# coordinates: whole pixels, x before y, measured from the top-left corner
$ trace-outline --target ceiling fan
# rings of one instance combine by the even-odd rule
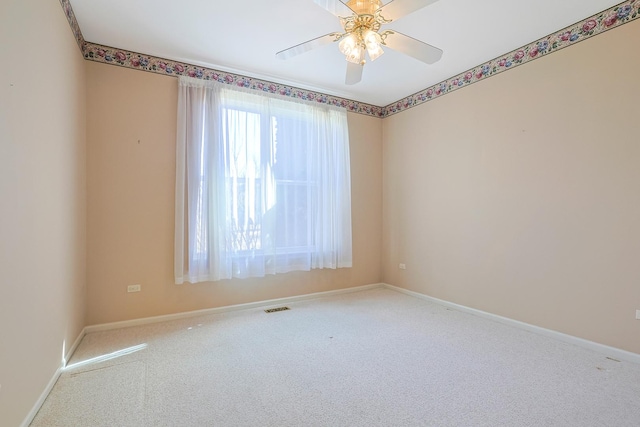
[[[276,53],[276,57],[280,59],[288,59],[329,43],[338,42],[339,49],[345,56],[347,61],[347,73],[345,83],[350,86],[361,81],[366,52],[372,62],[384,53],[382,46],[394,49],[428,64],[432,64],[438,61],[442,56],[443,50],[393,30],[380,31],[382,26],[433,3],[438,0],[391,0],[385,4],[380,0],[314,0],[315,3],[338,17],[345,33],[330,33]]]

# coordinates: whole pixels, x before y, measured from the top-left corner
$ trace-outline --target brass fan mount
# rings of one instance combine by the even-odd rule
[[[391,22],[391,21],[385,19],[381,14],[381,9],[383,5],[380,0],[350,0],[346,5],[355,12],[355,14],[347,17],[341,17],[341,22],[344,29],[345,33],[361,32],[368,30],[379,32],[381,25]]]

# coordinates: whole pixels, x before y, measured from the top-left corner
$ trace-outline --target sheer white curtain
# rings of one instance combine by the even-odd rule
[[[234,278],[258,277],[297,270],[352,267],[350,164],[346,111],[334,107],[280,99],[216,83],[182,77],[179,84],[176,177],[175,283],[211,281]]]

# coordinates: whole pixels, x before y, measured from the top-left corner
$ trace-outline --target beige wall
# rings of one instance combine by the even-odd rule
[[[634,41],[640,36],[640,21],[630,24],[445,97],[384,120],[350,114],[354,244],[354,268],[272,276],[265,278],[179,286],[173,284],[173,201],[177,81],[173,78],[83,61],[58,1],[26,0],[0,3],[0,57],[7,61],[0,69],[0,254],[0,425],[17,425],[24,420],[85,323],[94,324],[317,292],[385,281],[443,299],[640,353],[640,322],[632,318],[640,304],[640,190],[640,147],[634,132],[638,118],[640,61]],[[126,294],[127,284],[142,283],[142,293]],[[407,263],[407,271],[397,270],[399,262]]]
[[[635,22],[384,120],[383,125],[383,223],[383,280],[388,283],[475,308],[605,344],[640,353],[640,321],[633,316],[640,305],[640,143],[638,139],[640,56],[636,47],[640,34],[640,22]],[[406,271],[398,270],[398,263],[407,263]]]
[[[177,79],[107,65],[87,62],[88,120],[88,288],[87,324],[96,324],[250,302],[376,283],[381,280],[382,144],[382,124],[379,119],[353,114],[349,114],[352,168],[353,268],[294,273],[257,279],[222,281],[214,283],[175,285],[173,269],[175,161],[175,144],[177,105]],[[142,284],[142,292],[129,294],[125,290],[129,284]]]
[[[59,2],[47,0],[2,1],[0,15],[0,153],[0,426],[16,426],[23,422],[61,363],[62,355],[75,341],[84,325],[85,257],[85,88],[84,62]]]

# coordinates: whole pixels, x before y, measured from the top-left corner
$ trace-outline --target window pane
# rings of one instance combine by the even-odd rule
[[[227,205],[229,228],[227,245],[229,249],[234,251],[257,250],[261,248],[261,225],[263,208],[262,204],[261,155],[260,115],[255,113],[226,109],[224,116],[223,133],[226,137],[225,146],[228,150],[228,162],[227,193],[230,201]]]
[[[277,186],[278,215],[276,225],[276,243],[279,249],[304,250],[309,246],[309,213],[308,204],[309,200],[308,163],[308,131],[306,122],[296,117],[280,115],[274,121],[277,139],[276,152],[276,163],[274,167],[274,173]]]
[[[282,208],[276,222],[276,228],[277,232],[276,239],[277,246],[281,248],[304,247],[308,246],[309,235],[308,228],[309,223],[308,210],[308,190],[306,182],[298,182],[284,181],[277,184],[278,203]]]
[[[275,121],[277,141],[276,148],[276,164],[274,169],[275,179],[280,180],[307,181],[308,162],[307,153],[308,130],[305,122],[299,119],[279,116]]]

